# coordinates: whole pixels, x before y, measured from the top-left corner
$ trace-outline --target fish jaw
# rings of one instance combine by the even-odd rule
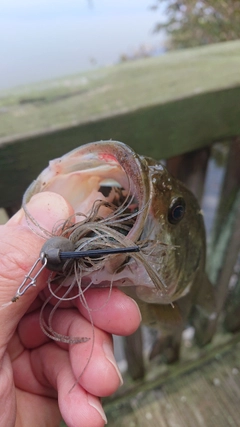
[[[91,286],[98,288],[107,287],[111,287],[111,286],[120,288],[123,290],[126,288],[131,288],[131,292],[140,300],[148,303],[171,304],[175,300],[172,294],[174,294],[175,288],[171,290],[170,288],[166,289],[162,286],[161,288],[157,287],[153,282],[150,277],[143,265],[139,263],[134,266],[133,265],[129,268],[127,267],[120,272],[115,274],[114,278],[110,275],[108,271],[104,270],[92,274],[88,277],[86,277],[87,283],[91,282]]]

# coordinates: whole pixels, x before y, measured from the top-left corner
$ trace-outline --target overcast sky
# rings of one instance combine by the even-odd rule
[[[41,0],[0,0],[0,89],[71,74],[86,70],[95,66],[106,65],[117,62],[122,53],[131,54],[142,44],[152,45],[156,47],[163,44],[163,35],[153,35],[152,31],[156,22],[161,18],[160,12],[153,12],[148,7],[155,2],[151,0]]]

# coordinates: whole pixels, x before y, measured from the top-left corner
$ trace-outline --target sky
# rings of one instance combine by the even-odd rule
[[[163,12],[154,12],[149,9],[155,0],[4,0],[0,0],[0,90],[39,81],[73,74],[97,67],[117,63],[122,53],[131,55],[142,45],[150,45],[157,48],[164,45],[164,34],[153,34],[154,25],[162,18]]]

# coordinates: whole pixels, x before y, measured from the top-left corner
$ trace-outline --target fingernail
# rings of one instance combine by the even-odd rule
[[[133,302],[135,305],[139,314],[139,321],[141,324],[142,318],[141,312],[137,303],[133,298],[129,297]]]
[[[123,379],[118,367],[116,363],[114,355],[111,347],[108,342],[103,342],[103,348],[105,355],[107,359],[113,366],[114,367],[119,378],[119,386],[122,386],[123,384]]]
[[[89,405],[93,407],[100,415],[103,420],[104,420],[105,424],[107,424],[107,419],[102,407],[102,406],[98,398],[89,394],[87,394],[87,398]]]

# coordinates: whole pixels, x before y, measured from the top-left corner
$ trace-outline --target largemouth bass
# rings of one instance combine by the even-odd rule
[[[214,317],[214,298],[212,286],[207,279],[204,271],[206,246],[203,216],[197,201],[191,192],[180,182],[171,176],[161,163],[150,158],[137,155],[131,148],[120,142],[114,141],[105,141],[88,144],[74,150],[60,158],[52,161],[27,190],[23,199],[23,206],[30,225],[35,221],[29,214],[26,205],[33,195],[39,192],[48,191],[59,193],[69,202],[77,215],[73,222],[63,225],[62,234],[74,242],[76,250],[88,250],[107,247],[127,247],[137,245],[141,250],[135,254],[111,255],[78,265],[78,271],[81,276],[81,286],[116,286],[121,287],[139,302],[144,322],[153,325],[163,325],[166,333],[171,334],[175,328],[180,331],[194,307],[200,314],[195,322],[196,328],[200,330],[199,324]],[[211,333],[205,336],[199,333],[201,344],[210,341]],[[64,283],[66,287],[73,279],[68,277]]]

